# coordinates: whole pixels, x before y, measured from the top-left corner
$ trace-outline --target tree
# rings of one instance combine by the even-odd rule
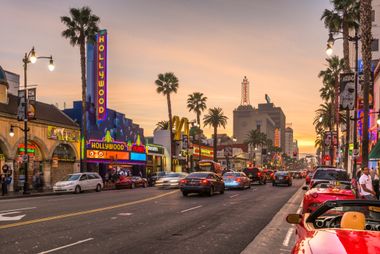
[[[258,147],[256,146],[266,145],[268,141],[268,140],[267,136],[263,133],[261,133],[259,129],[253,129],[255,130],[250,130],[248,134],[247,133],[247,138],[244,142],[250,145],[254,148]]]
[[[154,130],[168,130],[169,128],[169,121],[159,121],[156,125],[156,129]]]
[[[341,30],[343,34],[343,44],[344,66],[344,72],[351,72],[350,66],[349,51],[349,29],[358,29],[359,19],[359,2],[356,0],[331,0],[334,7],[334,10],[325,10],[321,18],[324,22],[326,29],[327,27],[331,33],[336,34]],[[346,169],[348,166],[348,154],[350,139],[350,124],[347,120],[346,127],[346,143],[344,157],[344,164]],[[346,118],[348,119],[350,115],[349,108],[346,111]]]
[[[187,107],[189,110],[190,113],[192,111],[196,113],[197,122],[200,127],[200,118],[201,114],[207,107],[206,105],[207,97],[204,96],[203,93],[198,92],[194,92],[193,94],[188,95],[187,103]]]
[[[213,143],[214,161],[217,162],[217,128],[220,127],[226,128],[225,127],[227,123],[228,117],[225,116],[222,109],[218,107],[219,108],[213,107],[215,108],[211,108],[208,110],[208,114],[204,116],[203,120],[204,122],[204,126],[209,126],[214,128]]]
[[[70,44],[75,47],[75,46],[79,46],[80,50],[81,76],[82,84],[82,123],[81,130],[82,138],[85,142],[87,139],[87,131],[86,108],[87,110],[86,101],[86,54],[85,47],[87,42],[94,42],[95,34],[99,31],[98,24],[100,20],[98,16],[94,15],[89,7],[83,7],[78,9],[76,8],[71,8],[69,12],[70,12],[70,16],[61,16],[61,22],[67,27],[62,33],[63,37],[70,40]],[[86,171],[87,167],[86,163],[83,163],[82,170]],[[82,140],[81,143],[82,146]]]
[[[369,103],[369,89],[371,77],[371,57],[372,59],[371,51],[372,35],[371,31],[372,21],[371,17],[372,11],[371,0],[360,0],[360,13],[361,35],[362,50],[363,66],[364,84],[363,93],[364,98],[363,103],[364,109],[363,128],[362,151],[362,166],[367,167],[368,165],[368,151],[369,139],[368,135]]]
[[[156,86],[157,84],[156,90],[158,94],[162,94],[166,97],[167,101],[168,113],[169,120],[170,140],[171,148],[170,159],[172,165],[173,159],[173,152],[174,148],[173,143],[173,120],[172,116],[171,99],[170,95],[173,93],[177,93],[178,88],[179,86],[179,82],[177,77],[172,72],[168,72],[164,74],[158,74],[158,78],[155,82]]]

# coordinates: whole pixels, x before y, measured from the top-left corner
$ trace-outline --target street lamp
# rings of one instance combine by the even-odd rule
[[[355,32],[354,36],[348,36],[348,40],[354,42],[355,46],[355,98],[354,105],[355,103],[354,110],[354,118],[350,117],[350,120],[354,121],[354,132],[353,134],[354,150],[356,153],[358,148],[357,135],[357,120],[359,119],[357,116],[357,104],[358,91],[357,93],[358,87],[358,78],[359,74],[358,67],[358,50],[359,52],[358,45],[359,41],[361,38],[358,34],[358,27],[356,24],[355,28]],[[329,36],[327,43],[328,47],[330,46],[332,51],[332,45],[333,47],[335,41],[339,39],[343,39],[342,37],[340,38],[334,38],[331,32],[330,31]],[[357,159],[355,155],[354,157],[353,174],[354,178],[356,176],[357,164]],[[328,54],[327,49],[326,52]]]
[[[13,128],[16,127],[23,131],[24,133],[24,140],[25,158],[23,158],[24,163],[25,177],[24,185],[23,194],[29,194],[28,177],[28,167],[29,157],[27,153],[27,151],[28,139],[27,134],[29,130],[28,125],[28,115],[27,80],[27,67],[29,63],[35,63],[39,59],[48,59],[49,61],[48,69],[51,71],[55,70],[54,69],[54,64],[52,56],[49,57],[43,56],[38,57],[35,51],[34,47],[32,47],[32,49],[27,53],[25,53],[25,55],[22,61],[23,61],[24,73],[24,109],[24,128],[23,128],[16,126],[11,126],[10,132],[10,136],[14,135]]]

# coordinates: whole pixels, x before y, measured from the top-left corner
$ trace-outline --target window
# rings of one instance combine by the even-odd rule
[[[379,39],[372,39],[371,47],[371,51],[378,51],[379,49]]]
[[[375,22],[375,10],[372,10],[371,13],[371,18],[372,22]]]
[[[84,176],[83,174],[80,178],[80,182],[81,181],[87,180],[87,177],[85,173]]]

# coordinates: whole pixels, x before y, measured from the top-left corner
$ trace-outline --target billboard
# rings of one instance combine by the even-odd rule
[[[355,106],[355,74],[353,73],[342,73],[344,74],[340,74],[340,110],[347,110],[345,109],[353,110]]]
[[[96,66],[96,101],[97,117],[97,121],[102,121],[106,119],[107,97],[107,30],[101,30],[96,36],[96,62],[95,60]]]

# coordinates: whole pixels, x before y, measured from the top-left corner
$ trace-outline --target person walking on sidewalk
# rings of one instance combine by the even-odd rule
[[[8,190],[7,186],[8,184],[7,176],[5,174],[1,174],[0,180],[2,188],[2,196],[6,195],[8,194]]]
[[[374,190],[373,191],[372,179],[370,175],[369,176],[369,171],[368,167],[364,167],[362,171],[363,171],[363,174],[361,176],[359,180],[360,188],[360,195],[361,195],[363,199],[370,200],[376,200],[376,194]]]

